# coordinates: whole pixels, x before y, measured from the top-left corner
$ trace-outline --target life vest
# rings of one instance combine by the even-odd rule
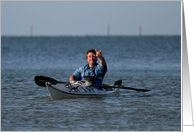
[[[93,84],[102,85],[103,77],[98,77],[97,74],[98,76],[97,72],[98,68],[97,67],[98,64],[96,63],[91,69],[89,66],[89,64],[88,64],[84,66],[84,71],[83,69],[82,73],[81,77],[82,75],[82,80],[87,80],[92,82]],[[85,79],[89,77],[93,77],[92,78],[91,80]],[[100,87],[94,87],[101,90],[103,89]]]

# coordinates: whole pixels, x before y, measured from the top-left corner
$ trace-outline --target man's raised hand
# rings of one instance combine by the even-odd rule
[[[96,57],[101,58],[102,56],[102,49],[99,50],[101,51],[97,51],[97,49],[95,49],[96,55]]]

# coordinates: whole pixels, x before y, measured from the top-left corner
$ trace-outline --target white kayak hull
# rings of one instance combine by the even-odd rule
[[[102,96],[112,94],[118,92],[119,89],[117,88],[112,88],[108,90],[107,89],[99,90],[93,87],[88,87],[86,88],[82,87],[74,89],[72,89],[72,87],[66,85],[66,86],[63,84],[58,84],[54,85],[48,82],[47,81],[46,86],[53,100],[54,99],[60,99],[72,97],[91,97]]]

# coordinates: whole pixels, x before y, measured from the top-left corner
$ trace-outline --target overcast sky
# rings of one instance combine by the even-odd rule
[[[30,35],[31,31],[30,26],[33,25],[33,35],[55,35],[53,36],[62,35],[107,35],[107,24],[111,25],[110,26],[110,35],[139,35],[139,27],[142,26],[142,34],[147,35],[181,35],[181,1],[148,1],[105,1],[55,1],[42,1],[44,2],[36,1],[1,1],[1,35]]]

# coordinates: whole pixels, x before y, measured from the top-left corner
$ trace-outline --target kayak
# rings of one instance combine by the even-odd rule
[[[53,84],[49,82],[46,82],[45,84],[53,100],[58,99],[60,99],[72,97],[91,97],[102,96],[109,95],[115,93],[117,93],[119,90],[119,88],[102,88],[102,90],[100,90],[92,86],[85,86],[83,82],[82,83],[81,85],[76,86],[69,84],[63,84],[61,83]],[[119,81],[119,85],[117,80],[113,86],[120,86],[122,82],[123,81]],[[108,85],[110,86],[112,85]]]
[[[54,99],[59,99],[71,97],[83,97],[87,96],[87,97],[91,96],[93,97],[98,96],[102,96],[111,94],[115,93],[121,89],[126,89],[145,92],[151,91],[147,89],[139,89],[135,88],[127,87],[122,86],[122,80],[115,81],[113,85],[109,85],[101,84],[103,85],[92,84],[92,82],[88,79],[74,82],[70,83],[71,82],[64,82],[58,81],[50,77],[42,76],[35,76],[34,79],[35,83],[39,86],[43,87],[47,87],[48,90],[53,100]]]
[[[127,87],[122,86],[122,80],[115,81],[113,85],[109,85],[101,84],[103,85],[92,84],[92,82],[88,79],[90,78],[86,78],[86,80],[83,80],[70,83],[71,82],[64,82],[58,81],[50,77],[42,76],[35,76],[34,79],[35,83],[39,86],[43,87],[47,87],[48,90],[53,100],[54,99],[59,99],[71,97],[83,97],[87,96],[87,97],[91,96],[91,97],[108,95],[111,94],[115,93],[121,89],[126,89],[144,92],[147,92],[151,90],[145,89],[139,89],[135,88]]]

